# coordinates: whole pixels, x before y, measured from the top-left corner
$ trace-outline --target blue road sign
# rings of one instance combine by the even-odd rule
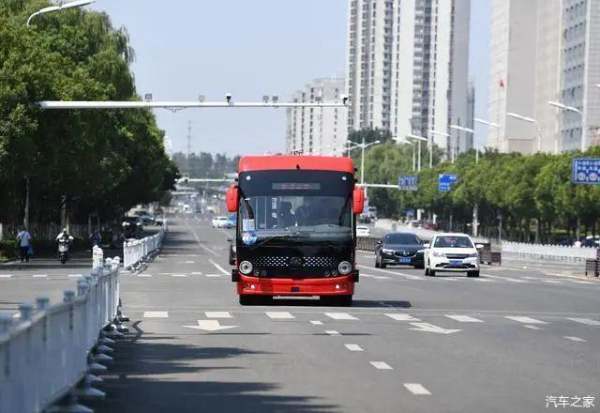
[[[398,179],[398,186],[400,190],[415,191],[419,190],[418,189],[418,176],[400,176]]]
[[[457,175],[453,174],[441,174],[439,175],[438,186],[438,190],[441,192],[449,192],[457,181]]]
[[[579,184],[600,185],[600,158],[574,158],[572,162],[572,183]]]

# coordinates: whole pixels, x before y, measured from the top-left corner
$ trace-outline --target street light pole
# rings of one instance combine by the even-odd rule
[[[365,144],[365,140],[363,136],[362,140],[361,151],[362,151],[361,158],[361,184],[364,184],[364,166]]]
[[[541,152],[541,130],[538,123],[536,119],[511,112],[507,112],[507,116],[520,120],[530,123],[533,123],[535,126],[537,134],[537,140],[538,152]]]
[[[430,129],[430,134],[432,142],[432,149],[433,147],[433,135],[437,135],[446,137],[448,139],[448,143],[447,146],[451,146],[450,143],[449,138],[450,140],[450,134],[432,129],[431,131]],[[430,153],[430,167],[432,167],[432,159],[433,161],[432,150]],[[451,154],[450,153],[446,153],[450,159],[453,164],[454,162],[454,157],[449,155]]]
[[[41,9],[30,16],[27,21],[25,25],[29,27],[32,19],[37,16],[40,15],[53,12],[60,11],[72,8],[79,8],[93,3],[97,0],[77,0],[64,4],[60,4],[55,6],[51,6]]]
[[[562,111],[573,112],[578,114],[583,117],[582,111],[575,107],[566,105],[556,101],[548,101],[548,104]],[[582,134],[581,147],[581,151],[584,152],[585,150],[585,142],[584,137]],[[558,139],[556,134],[555,139],[555,154],[558,154]],[[581,133],[585,134],[585,130]],[[600,85],[595,85],[598,86]]]

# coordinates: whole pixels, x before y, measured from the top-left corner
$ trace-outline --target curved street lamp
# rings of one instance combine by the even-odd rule
[[[83,7],[93,3],[97,0],[76,0],[65,4],[60,3],[59,5],[46,7],[32,14],[28,19],[26,25],[29,27],[32,19],[37,16],[43,14],[74,8]]]

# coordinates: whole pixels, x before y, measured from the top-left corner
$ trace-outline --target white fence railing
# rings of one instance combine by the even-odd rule
[[[35,309],[31,304],[21,304],[19,319],[8,314],[0,315],[0,412],[41,412],[66,396],[70,396],[72,403],[76,400],[77,392],[73,389],[75,385],[89,384],[89,377],[90,366],[98,368],[98,345],[102,330],[113,322],[117,317],[119,304],[119,257],[113,260],[107,259],[105,265],[95,269],[91,274],[78,281],[77,291],[64,291],[64,302],[50,306],[48,298],[38,298]],[[88,387],[93,392],[102,393]]]
[[[166,222],[157,234],[139,240],[125,241],[123,244],[123,266],[128,269],[132,268],[141,262],[150,254],[160,248],[165,234]]]
[[[597,255],[596,248],[576,247],[523,243],[503,241],[501,244],[501,252],[509,258],[523,260],[537,261],[541,260],[559,262],[577,263],[584,262],[588,259],[595,259]],[[378,228],[389,231],[403,231],[412,232],[423,239],[429,240],[438,232],[421,228],[409,227],[390,220],[383,219],[378,221],[375,226]],[[483,238],[474,238],[474,242],[488,242]]]

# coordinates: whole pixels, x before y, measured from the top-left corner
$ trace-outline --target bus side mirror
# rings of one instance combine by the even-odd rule
[[[362,213],[364,209],[365,199],[365,194],[364,189],[359,187],[360,188],[355,188],[353,192],[353,213],[357,215]]]
[[[228,212],[233,213],[238,211],[239,188],[235,185],[231,185],[227,191],[226,196],[226,203]]]

